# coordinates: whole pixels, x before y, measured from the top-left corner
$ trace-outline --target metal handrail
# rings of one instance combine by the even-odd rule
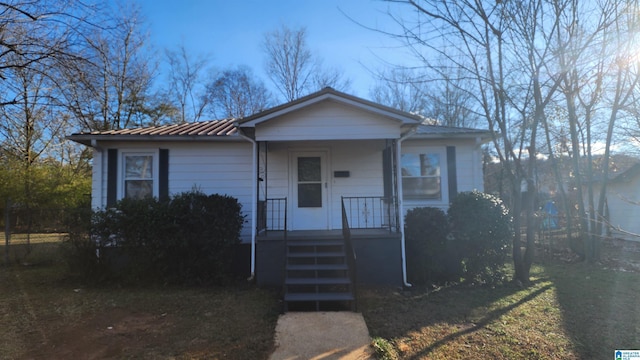
[[[342,232],[346,247],[346,254],[348,265],[350,278],[353,288],[354,301],[353,304],[353,311],[357,311],[357,261],[356,253],[351,240],[351,232],[345,206],[345,197],[342,197],[341,201],[342,211]]]
[[[348,218],[351,229],[388,229],[391,231],[398,231],[398,221],[394,198],[373,196],[346,196],[342,198],[343,207],[345,208],[345,216]]]
[[[258,231],[270,231],[268,230],[284,231],[286,235],[287,226],[287,197],[283,198],[271,198],[260,201],[259,212],[258,216],[259,222]]]

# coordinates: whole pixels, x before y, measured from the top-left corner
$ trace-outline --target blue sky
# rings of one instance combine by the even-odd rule
[[[350,93],[367,98],[374,81],[368,69],[377,70],[384,66],[382,59],[396,63],[406,62],[409,58],[389,37],[362,27],[354,22],[354,20],[371,27],[388,29],[394,24],[386,13],[388,9],[396,13],[403,8],[377,0],[278,0],[274,1],[242,0],[181,0],[137,0],[148,23],[152,46],[161,51],[166,48],[176,49],[183,42],[189,54],[208,56],[215,67],[222,68],[238,65],[247,65],[272,89],[271,83],[264,73],[264,57],[261,46],[264,33],[277,28],[282,24],[295,28],[306,26],[309,49],[323,59],[325,65],[340,69],[352,82]]]

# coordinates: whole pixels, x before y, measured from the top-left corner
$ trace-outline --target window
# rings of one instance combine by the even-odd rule
[[[154,195],[153,154],[124,154],[124,170],[123,174],[124,186],[124,197],[128,198],[141,199],[146,197],[150,197]]]
[[[401,157],[403,194],[405,199],[429,199],[442,200],[441,173],[440,153],[424,153],[420,154],[414,153],[404,153]]]

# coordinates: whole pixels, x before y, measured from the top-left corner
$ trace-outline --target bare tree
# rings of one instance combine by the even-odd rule
[[[568,115],[573,166],[575,175],[579,216],[586,260],[592,262],[599,260],[600,237],[603,231],[607,181],[602,181],[599,189],[594,188],[593,178],[607,179],[609,175],[612,142],[616,126],[630,114],[629,110],[635,107],[633,95],[640,81],[637,47],[639,24],[636,15],[640,5],[636,2],[603,1],[586,6],[577,2],[568,2],[567,7],[571,15],[555,35],[561,45],[558,52],[561,65],[571,63],[576,64],[560,78]],[[597,150],[593,146],[598,142],[604,142],[604,151],[598,171],[594,166],[594,156]]]
[[[241,118],[256,113],[265,109],[272,105],[272,96],[262,82],[254,76],[250,68],[242,66],[232,69],[225,70],[215,75],[207,86],[207,96],[208,100],[211,105],[211,111],[216,117],[231,118]]]
[[[63,91],[66,103],[83,129],[92,130],[121,129],[133,125],[135,116],[143,111],[153,74],[153,64],[146,47],[146,37],[141,30],[143,20],[137,7],[131,6],[120,6],[117,11],[103,13],[101,20],[101,31],[93,31],[84,34],[85,43],[81,51],[86,61],[78,62],[75,66],[61,69],[66,81]]]
[[[7,69],[5,73],[7,77],[3,84],[6,90],[14,99],[13,103],[0,107],[0,138],[4,138],[3,147],[8,161],[14,163],[15,169],[21,179],[22,193],[20,197],[27,206],[31,206],[33,181],[32,170],[37,161],[55,145],[59,145],[62,135],[62,131],[66,130],[69,118],[52,100],[55,96],[53,88],[42,70],[36,70],[36,63],[31,66]],[[39,67],[44,68],[45,64],[39,63]]]
[[[472,110],[473,105],[471,97],[466,89],[471,85],[462,78],[460,74],[453,75],[445,73],[446,67],[441,70],[436,79],[432,79],[432,75],[403,67],[396,67],[378,74],[378,82],[370,92],[370,96],[374,101],[405,111],[420,115],[443,126],[474,127],[480,122],[479,115]]]
[[[378,82],[370,91],[370,96],[373,101],[404,111],[425,116],[428,116],[426,110],[428,106],[427,101],[429,90],[424,81],[421,81],[420,76],[411,70],[404,68],[393,68],[385,72],[381,72],[378,76]]]
[[[502,165],[503,173],[509,184],[509,192],[505,195],[514,216],[514,228],[519,229],[523,221],[527,228],[526,247],[522,252],[520,231],[515,232],[513,242],[513,257],[516,279],[524,283],[529,282],[529,272],[533,260],[535,223],[533,217],[535,192],[534,171],[535,161],[526,161],[535,158],[538,125],[544,116],[544,105],[551,100],[557,86],[554,82],[541,82],[537,80],[550,58],[549,44],[543,42],[541,47],[537,46],[554,27],[554,22],[541,21],[540,1],[525,3],[472,1],[464,0],[453,2],[441,0],[408,1],[392,1],[410,6],[416,16],[410,19],[395,17],[402,30],[396,35],[422,63],[432,82],[438,83],[443,92],[435,93],[445,101],[452,98],[452,92],[461,92],[465,110],[484,120],[492,133],[495,152]]]
[[[536,192],[536,159],[539,144],[544,143],[553,163],[555,149],[570,150],[582,232],[589,228],[586,213],[591,214],[591,228],[598,228],[594,218],[600,212],[603,201],[585,203],[584,198],[594,199],[591,179],[594,175],[591,158],[596,133],[607,135],[600,138],[605,144],[605,163],[617,122],[632,100],[632,89],[637,88],[637,61],[630,62],[633,44],[637,37],[637,19],[630,14],[637,14],[637,2],[600,1],[587,3],[570,0],[515,2],[420,0],[391,0],[411,7],[417,15],[414,19],[395,17],[402,30],[394,36],[403,41],[423,64],[434,82],[452,84],[443,74],[455,73],[457,78],[474,81],[455,88],[465,91],[494,135],[493,144],[512,189],[507,194],[517,230],[523,220],[526,227],[526,248],[522,253],[520,234],[516,231],[513,244],[513,256],[517,280],[527,282],[535,248],[533,241],[537,224],[534,217]],[[559,148],[551,143],[551,129],[547,114],[551,108],[554,114],[566,114],[568,132]],[[595,258],[596,252],[587,247],[588,257]],[[559,186],[566,200],[566,196],[558,173]],[[538,133],[540,128],[545,132],[541,143]],[[450,70],[443,71],[442,63],[449,64]],[[604,186],[600,192],[600,201],[604,194]],[[586,185],[587,196],[581,192]],[[605,178],[608,166],[603,166]]]
[[[67,1],[45,0],[40,1],[24,0],[15,0],[0,3],[0,69],[0,80],[5,80],[14,75],[11,71],[15,69],[30,69],[36,71],[42,71],[44,66],[49,67],[56,63],[60,66],[81,60],[82,54],[77,54],[76,47],[81,36],[79,29],[94,25],[87,20],[95,10],[80,1],[71,0]],[[15,94],[7,90],[0,101],[0,105],[13,104],[21,101],[19,96],[15,98],[11,96]],[[42,75],[54,79],[47,70]]]
[[[347,88],[350,82],[343,77],[340,71],[333,69],[324,69],[320,58],[313,55],[307,44],[305,28],[292,29],[282,24],[280,28],[265,34],[263,44],[266,57],[265,65],[267,74],[286,101],[291,101],[325,87],[332,87],[338,90],[343,90]]]
[[[168,82],[169,88],[167,94],[169,98],[177,102],[177,107],[180,111],[180,117],[179,122],[191,122],[199,120],[208,105],[207,98],[204,93],[204,86],[201,81],[203,72],[209,64],[206,58],[194,58],[188,54],[184,45],[180,45],[177,50],[167,50],[165,53],[169,68]]]

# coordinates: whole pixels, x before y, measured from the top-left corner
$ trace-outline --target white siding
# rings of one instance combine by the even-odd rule
[[[256,140],[261,141],[289,141],[312,140],[335,140],[399,138],[401,122],[380,115],[352,108],[346,105],[329,101],[325,101],[285,115],[280,118],[270,120],[256,126]]]
[[[289,169],[290,159],[290,153],[298,151],[312,151],[321,150],[327,152],[329,158],[327,162],[329,201],[329,221],[331,229],[341,229],[341,196],[383,196],[382,153],[384,146],[384,141],[380,140],[370,141],[347,141],[309,142],[289,144],[269,144],[269,151],[266,156],[267,160],[267,197],[272,198],[278,198],[287,197],[291,202],[290,175]],[[334,178],[334,171],[349,171],[349,178]],[[294,205],[290,203],[289,210],[293,209]],[[263,157],[261,164],[265,163]]]
[[[242,233],[244,241],[250,241],[251,226],[252,192],[255,181],[252,177],[252,144],[248,142],[186,142],[164,143],[154,142],[142,143],[131,143],[100,144],[104,149],[95,151],[93,185],[93,206],[104,207],[106,203],[107,174],[107,148],[112,147],[124,151],[147,151],[156,153],[159,148],[169,149],[169,193],[174,194],[195,189],[208,194],[218,193],[236,197],[240,202],[247,221]],[[327,163],[329,206],[328,212],[330,228],[341,229],[341,196],[375,196],[380,197],[384,195],[382,160],[382,154],[385,144],[385,140],[354,140],[344,141],[336,140],[331,141],[312,141],[268,142],[268,151],[260,153],[260,177],[267,180],[259,184],[261,197],[278,198],[286,197],[291,200],[291,154],[296,151],[324,151],[327,155]],[[402,144],[403,151],[436,151],[441,153],[442,199],[430,201],[405,201],[403,211],[418,206],[434,206],[446,210],[450,200],[448,196],[446,146],[456,146],[457,191],[483,190],[483,183],[479,149],[473,140],[415,140],[407,139]],[[334,171],[349,171],[349,177],[334,177]],[[290,212],[295,206],[289,206]]]
[[[252,178],[252,145],[248,142],[240,142],[190,143],[186,142],[174,143],[124,143],[108,144],[112,148],[118,148],[120,154],[127,151],[156,151],[161,148],[169,150],[169,191],[170,195],[193,190],[198,190],[208,194],[218,194],[227,195],[237,198],[242,205],[242,211],[246,218],[246,222],[242,232],[243,241],[249,241],[251,232],[252,188],[255,184]],[[106,207],[107,169],[106,161],[97,164],[94,157],[93,197],[92,204],[96,207]],[[106,148],[102,152],[106,158]]]
[[[481,151],[474,143],[471,142],[450,143],[451,146],[456,146],[456,169],[458,177],[458,192],[471,191],[473,190],[484,191]]]
[[[611,232],[612,236],[622,238],[629,240],[640,241],[639,237],[630,234],[640,234],[640,223],[638,220],[640,217],[640,191],[640,177],[634,177],[630,182],[610,184],[607,191],[607,198],[610,216],[609,218],[612,227]],[[618,228],[623,231],[617,231]]]

